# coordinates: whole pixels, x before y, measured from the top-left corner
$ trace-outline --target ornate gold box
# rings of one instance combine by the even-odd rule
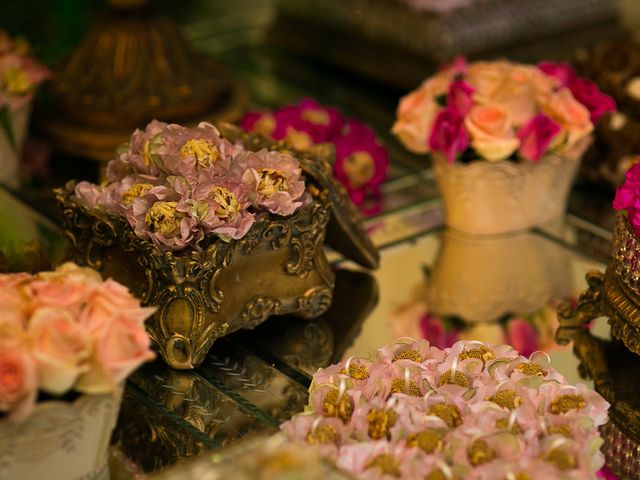
[[[216,339],[241,328],[254,328],[269,316],[294,313],[304,318],[314,318],[325,312],[333,299],[334,275],[324,252],[325,235],[332,247],[370,269],[378,265],[378,253],[364,231],[358,211],[348,198],[345,191],[332,177],[329,160],[332,151],[324,148],[303,152],[293,151],[283,143],[269,141],[259,136],[242,134],[235,128],[225,127],[223,135],[234,141],[241,141],[250,151],[265,148],[289,153],[300,160],[313,201],[288,217],[266,216],[257,221],[242,239],[226,242],[216,237],[205,239],[201,248],[188,248],[182,251],[161,253],[155,245],[137,237],[125,219],[85,206],[74,194],[75,181],[56,191],[63,213],[65,234],[73,246],[71,256],[77,263],[95,268],[105,277],[110,277],[128,286],[145,304],[158,306],[158,310],[147,326],[158,351],[171,367],[182,369],[194,368],[202,362],[207,351]]]

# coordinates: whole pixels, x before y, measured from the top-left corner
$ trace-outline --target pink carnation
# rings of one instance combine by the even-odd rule
[[[440,153],[444,155],[450,163],[454,162],[457,154],[464,152],[467,148],[469,144],[469,137],[464,125],[464,118],[455,110],[448,108],[440,111],[435,118],[433,128],[429,137],[429,146],[432,150]]]
[[[518,137],[520,141],[520,148],[519,152],[522,157],[531,161],[538,161],[547,150],[552,141],[561,131],[561,127],[559,124],[543,114],[538,114],[529,121],[518,133]]]

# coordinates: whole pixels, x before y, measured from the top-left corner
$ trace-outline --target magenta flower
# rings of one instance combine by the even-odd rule
[[[284,107],[274,112],[272,116],[275,121],[275,126],[271,135],[276,140],[284,139],[296,147],[301,148],[308,144],[307,148],[314,143],[330,142],[340,131],[344,123],[343,117],[336,109],[324,106],[312,99],[304,98],[297,105]]]
[[[507,323],[506,328],[506,332],[509,344],[522,355],[527,357],[529,356],[538,349],[538,336],[534,327],[526,320],[522,318],[514,318]]]
[[[577,78],[577,74],[571,65],[565,62],[553,62],[546,61],[538,63],[537,68],[546,74],[558,80],[560,86],[567,86],[573,82]]]
[[[447,96],[447,107],[453,109],[461,116],[467,115],[473,106],[473,102],[472,95],[475,89],[463,80],[456,80],[450,84]]]
[[[469,137],[464,125],[464,118],[457,111],[447,108],[440,111],[436,116],[432,130],[428,140],[431,150],[441,153],[445,156],[450,163],[454,162],[457,154],[465,151],[469,144]]]
[[[591,121],[595,124],[604,113],[616,111],[616,103],[612,97],[602,92],[595,83],[589,80],[581,78],[575,78],[568,86],[571,92],[577,100],[585,106],[589,110],[591,117]]]
[[[519,152],[522,157],[526,159],[534,162],[538,161],[547,150],[551,142],[562,130],[559,124],[544,114],[540,113],[532,118],[529,123],[522,127],[518,133],[518,137],[520,141],[520,148]]]
[[[638,207],[640,207],[640,163],[635,163],[626,173],[624,183],[617,188],[613,204],[613,208],[618,211],[626,210],[627,217],[636,235],[640,235],[640,211]]]
[[[422,333],[422,337],[427,340],[435,347],[442,349],[451,347],[457,340],[457,336],[455,330],[448,331],[442,318],[425,313],[419,321],[419,325]]]
[[[354,203],[362,204],[368,194],[378,195],[380,186],[386,177],[389,162],[386,149],[380,144],[372,130],[363,123],[355,120],[349,120],[347,124],[343,130],[344,134],[334,140],[336,151],[336,159],[333,169],[335,178],[345,186]]]

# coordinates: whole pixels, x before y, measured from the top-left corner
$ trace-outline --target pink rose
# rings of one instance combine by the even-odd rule
[[[512,153],[516,151],[519,145],[519,140],[515,135],[514,128],[509,115],[506,110],[497,105],[476,105],[471,110],[465,119],[464,123],[471,139],[471,147],[483,158],[490,161],[499,161],[508,158]]]
[[[546,61],[538,63],[537,68],[547,75],[556,79],[561,87],[567,86],[577,78],[576,72],[571,65],[565,62],[551,62]]]
[[[31,337],[33,352],[33,357],[37,365],[41,389],[55,395],[60,395],[71,389],[79,375],[87,369],[85,362],[90,354],[90,339],[87,329],[78,323],[74,314],[68,309],[48,307],[42,307],[34,311],[29,321],[29,333]]]
[[[20,420],[28,416],[35,402],[38,388],[36,369],[33,359],[24,344],[0,338],[0,412],[8,413],[11,420]]]
[[[555,121],[559,123],[565,133],[565,145],[562,150],[566,155],[581,155],[586,147],[583,141],[590,135],[593,130],[593,125],[590,119],[590,114],[586,107],[576,100],[568,88],[563,88],[552,95],[549,103],[546,108],[546,114]]]
[[[528,357],[538,349],[538,342],[537,333],[534,327],[527,321],[521,318],[514,318],[507,323],[507,335],[508,343],[523,356]]]
[[[526,125],[517,133],[520,140],[520,155],[524,158],[531,161],[538,161],[546,151],[554,137],[561,131],[561,126],[543,114],[538,114]]]
[[[469,137],[464,127],[464,118],[455,111],[447,108],[439,112],[435,119],[434,124],[429,139],[429,148],[433,151],[442,153],[450,163],[454,162],[457,154],[465,151],[469,144]]]
[[[95,340],[95,346],[93,354],[90,360],[90,370],[80,376],[76,385],[76,389],[84,393],[104,393],[113,391],[119,385],[136,369],[143,363],[154,358],[155,354],[150,349],[150,339],[143,326],[123,316],[117,316],[103,329]]]
[[[65,283],[46,280],[36,280],[30,285],[33,292],[33,302],[34,306],[49,306],[73,309],[77,314],[88,293],[88,289],[84,284],[69,282]]]
[[[581,78],[576,78],[567,86],[577,101],[581,103],[589,110],[592,123],[596,123],[604,113],[616,111],[616,103],[612,97],[603,93],[594,82]]]
[[[447,97],[447,107],[455,110],[462,116],[466,115],[471,109],[473,105],[472,94],[475,90],[469,84],[461,80],[458,80],[451,83]]]
[[[402,98],[398,105],[396,121],[392,128],[392,132],[396,135],[406,148],[416,153],[429,153],[428,139],[436,116],[441,107],[436,102],[436,98],[447,93],[449,82],[449,77],[443,74],[438,74],[425,82],[417,89]]]

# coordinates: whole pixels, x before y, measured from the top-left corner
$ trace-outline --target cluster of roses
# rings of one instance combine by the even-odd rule
[[[30,101],[36,87],[50,76],[50,71],[30,57],[28,44],[23,41],[13,41],[6,32],[0,30],[0,108],[16,109]]]
[[[581,156],[589,144],[594,124],[603,113],[615,110],[615,100],[601,92],[594,83],[579,77],[569,65],[544,62],[536,66],[518,64],[507,61],[479,62],[467,64],[462,58],[427,80],[417,89],[400,100],[393,130],[407,148],[417,153],[437,152],[453,162],[457,159],[497,161],[519,158],[536,162],[545,154],[553,152],[570,157]]]
[[[142,363],[154,357],[144,325],[144,320],[153,313],[154,308],[143,308],[125,287],[111,280],[102,281],[98,273],[88,268],[82,268],[68,262],[52,272],[42,272],[34,276],[25,273],[0,275],[0,299],[3,309],[0,319],[0,416],[7,415],[13,420],[23,420],[32,410],[40,391],[51,395],[60,396],[71,390],[91,394],[115,392],[130,373]]]
[[[636,235],[640,237],[640,163],[635,163],[626,173],[624,183],[617,188],[613,204],[614,209],[620,211],[626,211],[628,220]]]
[[[477,341],[459,342],[444,350],[431,346],[428,342],[408,340],[380,348],[374,361],[353,357],[344,362],[319,371],[314,375],[308,409],[283,425],[282,429],[290,439],[316,445],[322,454],[359,478],[486,479],[592,479],[604,463],[598,427],[607,421],[608,404],[600,395],[581,384],[574,386],[568,385],[562,375],[549,366],[549,357],[541,351],[525,358],[508,345],[494,346]]]
[[[353,202],[357,204],[362,204],[368,195],[378,195],[380,186],[385,179],[388,165],[388,153],[371,128],[358,120],[345,118],[337,109],[324,106],[311,99],[303,99],[296,105],[285,106],[271,113],[255,112],[248,113],[241,121],[241,126],[245,131],[258,133],[275,140],[284,140],[298,150],[306,150],[315,144],[330,143],[335,146],[336,158],[333,167],[334,176],[347,190]]]
[[[153,121],[143,131],[137,130],[116,158],[108,163],[105,187],[81,181],[76,187],[76,195],[91,208],[99,208],[126,219],[138,237],[151,240],[161,251],[177,250],[196,245],[207,235],[212,234],[224,240],[238,239],[244,236],[256,220],[256,216],[270,212],[277,215],[289,215],[309,201],[299,162],[289,155],[265,150],[254,152],[245,150],[241,144],[234,144],[221,137],[216,128],[207,123],[200,123],[196,129]]]

